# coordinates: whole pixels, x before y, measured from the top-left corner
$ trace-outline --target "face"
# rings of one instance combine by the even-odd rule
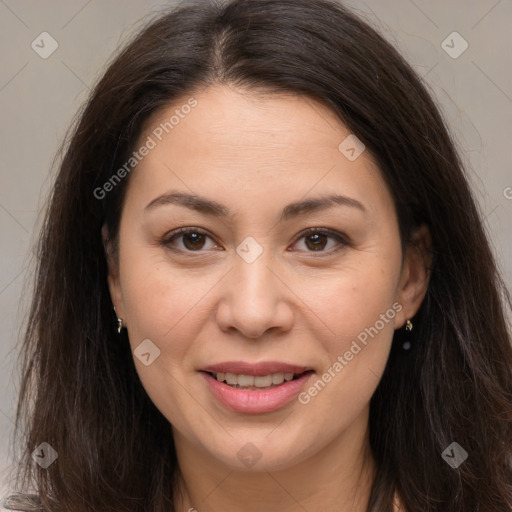
[[[404,262],[394,204],[379,170],[366,150],[357,156],[361,148],[333,113],[313,100],[293,95],[267,95],[215,86],[186,98],[157,113],[146,127],[137,147],[153,145],[131,174],[120,223],[118,260],[110,261],[109,285],[113,302],[127,329],[137,371],[150,398],[172,425],[178,451],[200,453],[203,458],[237,468],[251,468],[250,458],[259,458],[257,469],[275,470],[290,467],[342,443],[349,447],[364,438],[367,426],[369,402],[383,372],[388,356],[394,330],[415,314],[424,295],[426,284],[424,267],[414,251],[406,251]],[[173,114],[172,129],[162,130]]]

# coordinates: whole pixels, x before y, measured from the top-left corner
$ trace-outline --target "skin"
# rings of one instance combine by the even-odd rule
[[[118,255],[108,253],[110,296],[128,332],[132,350],[148,338],[160,349],[160,356],[147,367],[134,357],[143,386],[155,404],[172,425],[181,474],[176,510],[239,512],[242,502],[246,511],[365,511],[375,468],[368,442],[369,403],[385,367],[394,332],[418,311],[428,285],[429,232],[423,227],[415,235],[416,247],[407,248],[403,257],[393,200],[368,150],[351,162],[337,148],[350,132],[328,108],[308,98],[243,91],[224,84],[193,93],[198,105],[141,161],[131,175],[121,218]],[[402,308],[307,405],[296,400],[275,411],[259,415],[230,411],[216,401],[198,370],[206,365],[226,361],[282,361],[314,368],[313,384],[348,349],[360,333],[374,324],[395,302]],[[145,208],[154,199],[170,190],[201,195],[224,205],[231,211],[225,218],[216,218],[172,203]],[[288,203],[334,193],[360,201],[365,211],[344,204],[280,221],[281,211]],[[235,250],[248,235],[254,238],[264,251],[254,262],[248,264]],[[142,145],[151,131],[188,100],[188,96],[152,116],[139,140]],[[314,237],[300,235],[306,228],[326,228],[346,236],[348,244],[320,235],[320,249],[315,252]],[[262,458],[249,469],[236,455],[247,442],[256,446]],[[201,228],[208,236],[196,239],[186,235],[169,242],[170,234],[181,227]]]

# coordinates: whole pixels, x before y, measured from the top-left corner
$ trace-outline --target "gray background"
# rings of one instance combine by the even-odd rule
[[[52,161],[71,121],[116,48],[140,27],[142,18],[174,2],[153,1],[89,0],[58,1],[0,0],[0,138],[2,146],[0,165],[0,390],[0,496],[6,491],[5,471],[12,456],[12,431],[18,381],[15,366],[16,347],[30,292],[29,272],[35,235],[40,225],[39,215],[53,178]],[[507,284],[512,289],[512,238],[510,224],[512,209],[511,135],[512,131],[512,76],[510,62],[512,51],[512,2],[508,0],[439,0],[424,2],[419,0],[353,1],[347,3],[396,45],[427,83],[441,107],[467,165],[470,180],[486,220],[486,225]],[[457,58],[453,58],[442,48],[442,42],[455,30],[468,42],[468,49]],[[58,49],[45,60],[30,47],[33,40],[41,46],[39,35],[47,31],[58,43]],[[458,53],[463,48],[461,40],[447,38],[448,51]]]

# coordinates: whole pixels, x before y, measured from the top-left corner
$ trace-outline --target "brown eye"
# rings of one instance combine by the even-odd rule
[[[188,249],[193,250],[201,249],[204,245],[205,239],[205,235],[194,232],[186,233],[182,235],[183,242],[184,246]]]
[[[303,233],[299,240],[304,240],[305,252],[314,252],[331,254],[345,247],[350,245],[348,239],[340,233],[322,228],[312,228]]]
[[[317,233],[315,234],[306,236],[305,238],[306,242],[306,246],[313,251],[322,250],[324,249],[326,244],[329,237],[322,233]]]
[[[207,241],[208,239],[212,240],[211,237],[201,230],[197,228],[182,228],[176,232],[172,233],[160,242],[162,245],[172,250],[179,252],[200,252],[201,250],[210,248],[217,247],[213,242],[210,247],[207,247]]]

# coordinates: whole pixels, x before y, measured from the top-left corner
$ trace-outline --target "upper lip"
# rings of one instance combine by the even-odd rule
[[[231,373],[239,375],[260,376],[276,373],[290,373],[299,374],[312,369],[309,367],[274,361],[270,361],[255,363],[250,363],[242,361],[231,361],[229,362],[224,362],[207,366],[201,369],[201,371],[213,373]]]

